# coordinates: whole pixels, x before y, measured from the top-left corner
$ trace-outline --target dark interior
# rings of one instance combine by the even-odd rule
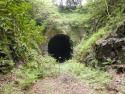
[[[56,35],[52,38],[50,40],[48,44],[48,53],[58,61],[61,63],[65,61],[66,60],[70,59],[72,56],[72,51],[73,53],[72,47],[72,43],[69,37],[69,36],[62,34],[58,34]]]

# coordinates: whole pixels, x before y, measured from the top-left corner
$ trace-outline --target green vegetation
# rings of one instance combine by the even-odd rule
[[[2,36],[0,36],[0,43],[1,47],[0,49],[6,56],[2,58],[1,57],[1,62],[3,65],[7,63],[7,64],[12,65],[11,61],[12,62],[14,61],[16,63],[20,61],[24,63],[27,62],[32,59],[33,54],[31,54],[33,49],[37,51],[38,49],[38,45],[42,43],[43,38],[42,33],[43,27],[38,26],[34,25],[36,24],[34,20],[32,18],[32,14],[31,16],[30,12],[32,8],[32,7],[28,2],[20,0],[16,0],[12,1],[8,0],[2,0],[0,3],[1,7],[2,5],[1,11],[0,11],[2,15],[0,17],[0,32]]]
[[[31,67],[32,62],[30,65],[29,70],[27,67],[23,66],[15,72],[13,73],[16,73],[16,80],[12,82],[8,85],[8,84],[4,86],[4,90],[5,94],[8,94],[8,91],[12,93],[10,94],[14,94],[18,93],[21,94],[20,90],[27,90],[31,85],[35,83],[35,80],[36,82],[39,77],[39,79],[45,77],[54,77],[58,76],[62,74],[71,74],[75,76],[77,78],[82,80],[82,81],[87,83],[93,88],[104,89],[107,84],[107,83],[111,81],[111,79],[110,75],[106,72],[102,71],[92,68],[87,67],[84,65],[77,62],[79,61],[74,60],[70,60],[65,62],[64,64],[60,65],[53,60],[52,58],[47,56],[46,58],[42,58],[42,62],[43,61],[45,62],[44,66],[41,65],[39,70],[38,65],[35,69],[35,66],[33,66]],[[18,84],[18,87],[14,87],[17,86]]]
[[[47,58],[40,56],[39,56],[35,59],[37,59],[35,63],[35,61],[31,62],[29,62],[29,63],[25,65],[20,67],[18,70],[16,68],[15,72],[17,77],[16,80],[21,87],[24,88],[28,87],[29,86],[36,80],[39,78],[43,78],[49,76],[55,76],[59,73],[57,73],[58,71],[56,70],[59,70],[55,67],[56,61],[52,58],[48,56],[45,57]]]
[[[0,3],[0,74],[6,75],[10,73],[15,75],[13,80],[8,83],[3,85],[2,90],[5,94],[22,94],[23,90],[27,90],[39,79],[43,79],[47,77],[49,78],[56,77],[62,74],[68,73],[88,84],[94,88],[96,87],[101,88],[106,88],[106,87],[112,79],[107,70],[104,71],[102,67],[98,66],[102,63],[97,60],[94,55],[95,55],[94,48],[98,40],[107,38],[111,34],[117,31],[120,26],[124,24],[125,20],[125,7],[124,9],[125,4],[125,0],[115,0],[117,1],[111,0],[87,0],[87,4],[83,6],[76,3],[72,8],[71,3],[75,4],[74,1],[66,4],[68,6],[56,5],[51,1],[55,0],[1,0]],[[66,34],[70,36],[73,42],[73,49],[74,51],[72,59],[64,62],[63,64],[59,64],[56,60],[47,54],[42,54],[41,46],[45,44],[46,46],[49,40],[53,35],[59,33]],[[88,54],[92,56],[91,61],[87,62],[87,58]],[[41,19],[41,25],[37,25],[36,19]],[[91,66],[85,66],[88,64]]]
[[[86,67],[85,65],[78,63],[78,61],[74,60],[70,60],[68,61],[64,64],[61,66],[60,67],[60,73],[71,73],[77,77],[81,79],[94,86],[95,86],[95,84],[101,87],[102,87],[107,84],[110,80],[110,76],[108,75],[109,74],[103,71],[98,70],[93,68]]]
[[[105,0],[99,0],[101,1],[96,1],[101,5],[97,7],[96,3],[92,3],[92,6],[91,3],[89,4],[91,5],[89,8],[88,6],[88,11],[89,11],[88,14],[92,16],[93,19],[98,21],[96,25],[96,22],[94,28],[96,29],[92,31],[94,33],[90,35],[89,36],[87,39],[83,39],[80,43],[76,48],[76,51],[79,51],[78,55],[79,54],[83,54],[82,58],[83,58],[85,54],[86,57],[86,55],[89,51],[94,45],[97,41],[98,40],[107,36],[112,32],[115,32],[118,28],[120,26],[124,23],[124,15],[123,10],[124,12],[124,6],[123,8],[124,4],[124,0],[118,1],[119,2],[114,2],[114,5],[106,5],[108,4],[104,2],[108,2]],[[92,28],[93,30],[93,26],[90,25],[90,28],[91,26],[90,31],[91,29]],[[109,6],[110,10],[108,8]],[[91,14],[89,14],[90,11]],[[94,11],[97,10],[99,11]],[[100,21],[101,19],[101,23]]]

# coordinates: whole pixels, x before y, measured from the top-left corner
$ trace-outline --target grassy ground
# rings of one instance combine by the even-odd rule
[[[51,88],[53,90],[51,91],[50,92],[54,92],[55,88],[59,88],[59,90],[63,90],[61,91],[66,93],[64,94],[77,94],[77,93],[74,92],[80,92],[82,89],[83,91],[84,92],[78,94],[82,94],[84,94],[82,93],[87,91],[85,90],[89,90],[92,92],[95,92],[96,89],[101,90],[103,91],[101,92],[105,92],[105,88],[107,85],[111,80],[111,78],[109,74],[105,72],[99,70],[86,67],[82,64],[79,63],[75,60],[70,60],[62,64],[59,64],[57,63],[52,67],[49,66],[50,64],[47,65],[49,69],[45,69],[44,73],[44,77],[39,76],[35,77],[37,76],[34,74],[38,74],[38,70],[36,69],[27,73],[27,76],[25,73],[27,71],[26,69],[24,73],[21,72],[24,70],[16,71],[16,72],[9,75],[8,82],[10,83],[5,83],[3,87],[4,87],[3,89],[4,93],[2,94],[23,94],[25,91],[25,94],[30,94],[27,92],[35,92],[30,88],[35,87],[39,87],[38,89],[39,93],[32,93],[35,94],[43,94],[42,90],[45,84],[48,83],[44,90],[45,92],[49,92],[49,88],[48,90],[47,88],[48,86],[52,86]],[[70,87],[74,88],[79,87],[79,90],[72,92],[72,90]],[[64,80],[70,81],[70,83],[68,83],[64,84],[63,81]],[[60,94],[62,93],[43,93],[45,94]],[[57,85],[55,86],[57,87],[52,87],[54,86],[52,85]],[[66,87],[70,90],[65,89]],[[74,82],[75,78],[77,80]],[[64,86],[63,87],[61,86],[60,85],[60,84]],[[76,87],[75,86],[73,85],[76,85]],[[84,93],[87,94],[89,93]],[[41,86],[40,84],[41,82]],[[94,93],[90,93],[92,94]],[[85,89],[84,88],[85,86]],[[29,91],[30,90],[32,91]],[[68,93],[69,92],[71,93]]]

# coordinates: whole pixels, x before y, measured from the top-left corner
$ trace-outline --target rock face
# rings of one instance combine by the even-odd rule
[[[120,26],[117,30],[118,31],[114,32],[105,39],[97,41],[95,48],[96,58],[98,60],[102,62],[106,62],[110,60],[112,63],[125,63],[125,22],[124,25]]]

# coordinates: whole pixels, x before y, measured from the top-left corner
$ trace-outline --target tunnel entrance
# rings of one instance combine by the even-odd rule
[[[56,35],[50,39],[50,40],[48,44],[48,53],[58,61],[61,63],[65,61],[66,60],[70,59],[72,56],[73,49],[72,48],[72,43],[69,36],[62,34],[58,34]]]

